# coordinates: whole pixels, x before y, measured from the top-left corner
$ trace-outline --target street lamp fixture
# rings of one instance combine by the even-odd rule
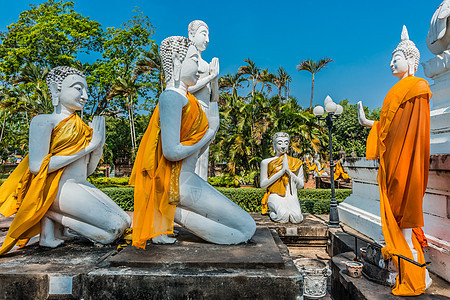
[[[334,167],[337,166],[333,163],[332,148],[332,135],[333,121],[337,121],[337,120],[343,111],[343,107],[340,105],[333,102],[330,96],[327,96],[324,102],[325,109],[321,106],[316,106],[313,110],[313,114],[317,117],[318,121],[325,120],[329,133],[329,148],[330,170],[331,194],[330,209],[330,213],[328,226],[335,228],[339,227],[339,217],[337,207],[337,202],[335,196],[334,173]],[[325,110],[327,113],[327,117],[322,117]]]

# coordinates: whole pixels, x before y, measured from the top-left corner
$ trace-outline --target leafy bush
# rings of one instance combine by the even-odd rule
[[[119,187],[128,186],[129,178],[130,177],[110,177],[112,178],[106,177],[89,177],[88,180],[90,182],[99,188],[114,187]]]
[[[129,186],[127,187],[114,187],[100,188],[100,190],[110,197],[113,201],[119,205],[123,210],[128,211],[133,211],[134,209],[134,187]]]
[[[218,191],[237,204],[247,212],[261,212],[261,200],[265,192],[265,189],[257,188],[217,188]],[[299,190],[298,193],[299,200],[303,213],[324,214],[328,214],[330,205],[331,191],[325,189],[315,190],[309,189],[307,190]],[[122,209],[130,211],[133,210],[134,200],[134,188],[129,186],[124,186],[118,187],[99,188],[117,203]],[[339,204],[341,202],[352,193],[352,190],[346,189],[336,190],[336,198]]]
[[[216,187],[234,187],[236,188],[240,186],[240,183],[237,177],[227,174],[223,175],[214,177],[209,177],[208,179],[208,183]]]
[[[217,190],[223,194],[228,198],[237,204],[247,212],[261,212],[261,200],[265,192],[265,189],[257,188],[217,188]]]

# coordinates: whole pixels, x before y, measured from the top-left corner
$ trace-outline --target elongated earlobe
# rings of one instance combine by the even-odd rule
[[[177,82],[180,80],[181,70],[181,62],[177,53],[174,53],[173,56],[173,61],[174,69],[173,71],[174,81]]]
[[[54,106],[57,106],[59,103],[59,96],[60,92],[58,89],[58,85],[55,81],[48,86],[48,87],[52,102],[53,107]]]

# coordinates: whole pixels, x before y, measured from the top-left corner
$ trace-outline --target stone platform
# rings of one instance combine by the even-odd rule
[[[149,244],[146,250],[139,250],[129,247],[118,253],[114,247],[96,247],[86,240],[78,239],[55,249],[40,248],[36,245],[28,246],[0,258],[0,299],[235,299],[239,298],[256,299],[301,299],[303,278],[294,266],[287,248],[282,242],[275,231],[259,227],[254,237],[246,244],[226,246],[210,244],[199,239],[180,227],[179,234],[177,243],[173,245],[157,245]]]
[[[386,286],[380,285],[370,281],[363,277],[357,278],[350,277],[346,269],[345,262],[352,261],[355,257],[354,252],[347,252],[333,257],[331,262],[332,274],[332,296],[334,300],[383,300],[406,299],[412,298],[395,296],[391,293],[391,288]],[[430,273],[433,282],[429,289],[426,290],[426,293],[419,296],[412,297],[414,299],[421,300],[435,299],[436,300],[450,299],[450,284],[444,280],[435,275]]]
[[[281,239],[287,246],[302,247],[311,247],[315,248],[318,247],[322,248],[326,247],[328,239],[328,228],[326,223],[328,220],[328,215],[321,215],[303,214],[304,218],[303,222],[298,224],[288,223],[276,223],[272,221],[268,215],[262,215],[259,213],[250,213],[258,227],[266,227],[276,231]]]

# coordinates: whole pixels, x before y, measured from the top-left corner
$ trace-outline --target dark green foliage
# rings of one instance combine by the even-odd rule
[[[217,188],[217,190],[223,194],[228,198],[237,204],[247,212],[261,212],[261,200],[265,192],[265,189],[257,188]]]
[[[97,187],[100,188],[122,187],[128,187],[129,177],[116,177],[112,178],[104,177],[89,177],[88,180]]]
[[[208,179],[208,183],[216,187],[239,187],[240,185],[239,181],[235,178],[235,176],[228,174],[226,174],[221,176],[209,177]]]
[[[257,188],[217,188],[218,191],[237,204],[247,212],[261,212],[261,200],[265,194],[265,189]],[[298,193],[299,200],[303,213],[324,214],[328,214],[330,205],[331,191],[326,189],[310,189],[306,190],[299,190]],[[133,198],[134,188],[129,186],[119,186],[120,184],[116,187],[104,187],[100,188],[103,192],[113,199],[121,208],[128,211],[133,210]],[[353,192],[349,189],[340,189],[336,191],[336,198],[339,204],[341,202]],[[94,184],[103,184],[95,182]]]
[[[337,159],[338,151],[342,148],[349,157],[353,150],[358,157],[365,157],[366,141],[371,129],[360,125],[358,121],[357,110],[357,104],[350,104],[348,100],[342,100],[339,104],[343,106],[344,111],[335,124],[332,134],[333,140],[333,148],[334,158]],[[379,120],[380,109],[375,109],[371,111],[368,107],[363,107],[367,118],[373,120]]]
[[[119,205],[123,210],[128,211],[133,211],[134,209],[134,188],[129,186],[127,187],[116,187],[100,188],[100,190],[110,197],[113,201]]]

